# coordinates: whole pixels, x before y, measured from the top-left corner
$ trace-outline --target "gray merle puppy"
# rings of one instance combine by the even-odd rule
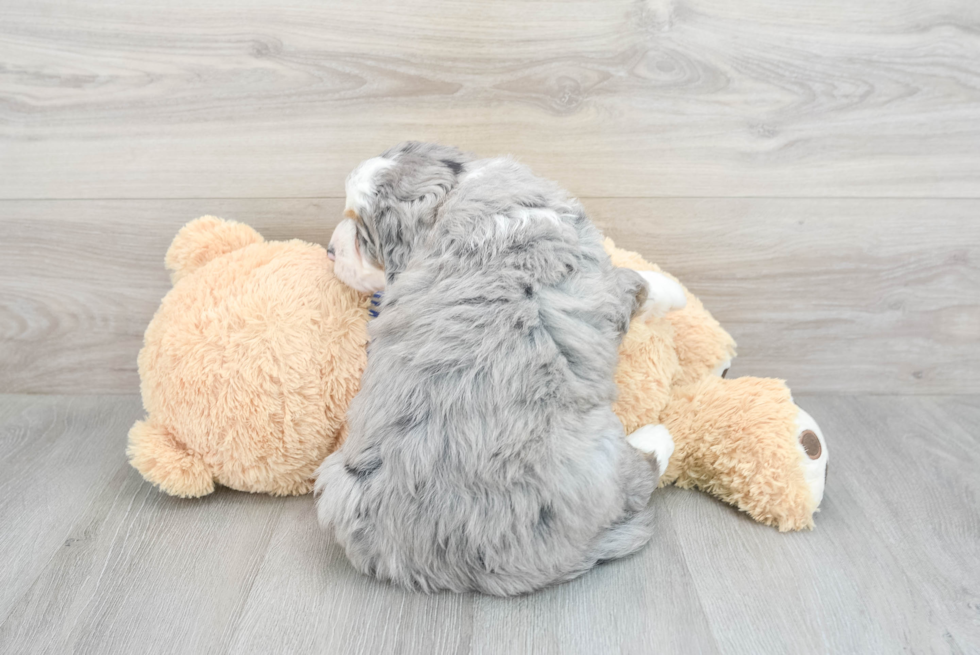
[[[600,237],[579,204],[558,187],[508,158],[476,160],[452,147],[407,142],[361,164],[348,178],[346,218],[335,231],[329,249],[339,279],[364,292],[385,289],[379,317],[370,322],[370,356],[360,390],[348,410],[349,437],[317,470],[318,515],[360,571],[419,590],[475,590],[500,596],[524,593],[578,576],[598,562],[627,555],[642,547],[654,531],[649,499],[674,447],[664,426],[645,426],[626,439],[611,406],[617,393],[613,378],[619,343],[636,311],[662,314],[685,303],[682,288],[666,276],[612,267]]]

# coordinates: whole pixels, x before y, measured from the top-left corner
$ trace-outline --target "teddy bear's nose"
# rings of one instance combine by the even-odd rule
[[[807,429],[802,432],[798,438],[806,453],[810,459],[814,460],[819,459],[822,451],[822,447],[818,436],[814,431]]]
[[[327,249],[327,253],[328,257],[331,261],[335,261],[335,250],[333,244],[329,244]]]

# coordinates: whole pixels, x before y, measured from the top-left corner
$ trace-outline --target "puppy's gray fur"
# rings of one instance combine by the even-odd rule
[[[319,520],[333,531],[354,566],[363,572],[419,590],[473,590],[500,595],[521,594],[578,576],[598,562],[631,554],[645,544],[652,534],[650,499],[659,466],[629,446],[611,406],[617,392],[613,379],[619,343],[643,297],[645,284],[634,271],[613,267],[583,209],[563,191],[510,159],[474,160],[457,149],[408,142],[382,155],[396,162],[378,174],[370,207],[360,209],[360,242],[385,269],[387,285],[379,316],[370,324],[370,354],[362,385],[348,412],[349,435],[344,445],[321,464],[316,485]]]

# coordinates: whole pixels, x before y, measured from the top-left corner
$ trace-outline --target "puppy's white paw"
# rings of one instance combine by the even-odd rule
[[[671,311],[684,308],[687,301],[684,289],[679,283],[662,273],[651,271],[635,271],[643,278],[647,285],[647,298],[639,311],[641,319],[647,319],[654,316],[662,317]]]
[[[664,474],[674,450],[674,441],[668,429],[662,424],[649,424],[638,429],[628,436],[627,440],[630,445],[646,455],[654,454],[659,467],[658,478]]]

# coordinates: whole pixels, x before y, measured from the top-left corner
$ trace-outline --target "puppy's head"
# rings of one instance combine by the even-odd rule
[[[433,226],[439,206],[457,183],[471,157],[455,148],[419,142],[407,142],[388,150],[380,156],[362,162],[347,178],[345,216],[332,235],[327,254],[335,261],[334,272],[341,281],[362,292],[378,292],[404,268],[415,246]]]

